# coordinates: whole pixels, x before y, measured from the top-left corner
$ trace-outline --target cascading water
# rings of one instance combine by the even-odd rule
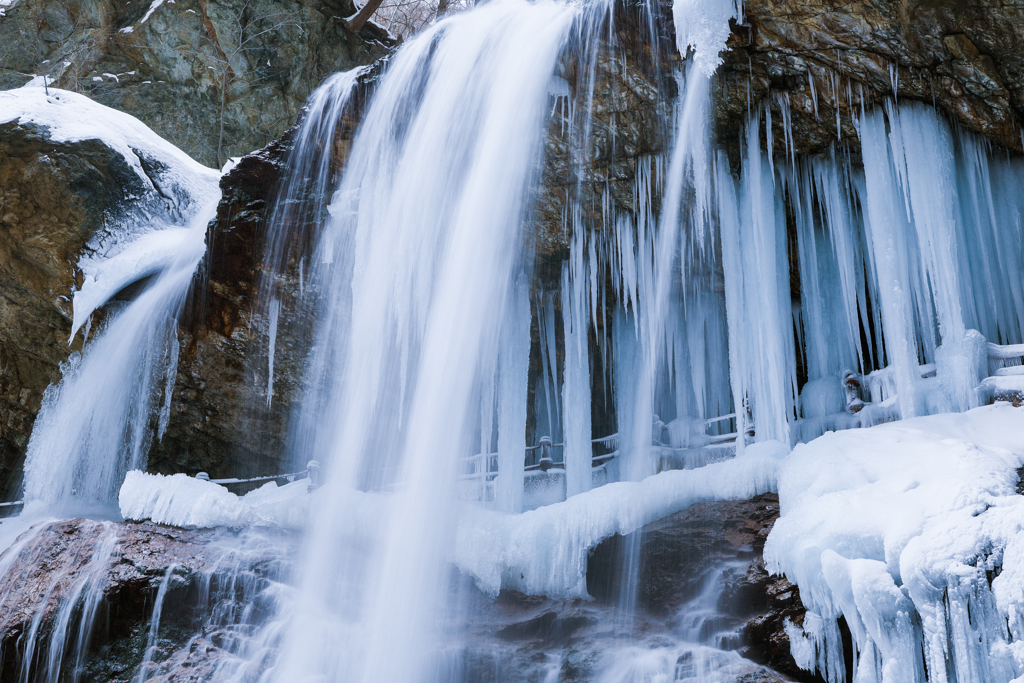
[[[310,270],[310,284],[327,293],[317,309],[316,353],[311,357],[304,410],[317,415],[317,432],[296,448],[324,462],[328,480],[309,535],[300,592],[273,676],[278,680],[426,681],[439,662],[438,622],[445,602],[446,566],[457,509],[452,496],[456,459],[473,449],[475,395],[486,371],[496,367],[494,348],[509,311],[519,308],[512,282],[524,265],[509,256],[522,251],[530,192],[537,172],[554,64],[577,12],[566,5],[510,1],[491,4],[435,25],[396,54],[365,115]],[[355,528],[348,509],[373,496],[381,498],[378,518],[361,520],[370,528]],[[501,381],[514,397],[522,393],[512,382]],[[522,376],[508,361],[500,368]]]
[[[49,388],[32,432],[25,463],[25,516],[88,514],[117,516],[116,503],[118,492],[127,470],[144,468],[155,427],[158,436],[162,436],[177,369],[177,319],[187,296],[197,264],[204,254],[206,226],[216,210],[216,199],[199,208],[189,227],[163,230],[160,237],[173,240],[177,254],[136,299],[117,312],[80,355],[74,356],[63,366],[63,381]]]

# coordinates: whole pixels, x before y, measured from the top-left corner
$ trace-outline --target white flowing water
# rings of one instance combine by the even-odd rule
[[[281,681],[412,681],[432,679],[445,638],[439,623],[446,608],[447,559],[453,542],[455,466],[459,457],[473,452],[480,385],[487,386],[501,330],[519,326],[514,281],[523,266],[515,256],[523,251],[530,193],[537,175],[549,104],[549,82],[577,10],[557,3],[501,0],[433,26],[397,53],[366,112],[310,271],[310,283],[327,293],[317,311],[316,350],[311,358],[304,409],[317,416],[317,432],[298,448],[323,462],[327,477],[323,500],[309,532],[299,595],[272,678]],[[366,491],[387,492],[382,517],[370,521],[369,544],[352,545],[353,521],[342,512]],[[521,377],[512,348],[502,370]],[[499,384],[514,397],[523,394],[511,377]]]
[[[216,210],[216,199],[198,210],[189,227],[168,230],[180,231],[176,258],[132,301],[118,311],[111,311],[111,319],[80,354],[73,355],[62,367],[63,379],[47,390],[29,442],[25,468],[25,516],[84,514],[118,516],[116,505],[118,492],[127,470],[144,468],[162,403],[169,402],[177,371],[177,318],[186,299],[196,267],[205,252],[206,226]]]

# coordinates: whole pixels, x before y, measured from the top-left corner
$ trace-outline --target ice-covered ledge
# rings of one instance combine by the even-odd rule
[[[810,611],[803,629],[792,628],[793,655],[804,668],[817,668],[830,681],[847,680],[837,619],[844,616],[855,644],[855,667],[875,672],[871,680],[908,682],[943,679],[942,672],[955,670],[955,681],[1009,682],[1024,673],[1021,641],[1024,635],[1024,497],[1017,494],[1018,468],[1024,465],[1024,410],[1003,402],[962,413],[936,415],[830,434],[796,447],[779,472],[781,515],[768,539],[764,553],[768,567],[799,585],[802,599]]]

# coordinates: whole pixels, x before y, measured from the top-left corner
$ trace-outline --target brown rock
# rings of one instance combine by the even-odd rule
[[[772,110],[776,154],[787,153],[781,122],[787,108],[792,118],[793,145],[797,153],[818,153],[836,141],[858,148],[854,121],[860,109],[893,97],[934,103],[955,122],[1010,149],[1021,151],[1020,121],[1024,112],[1024,5],[987,0],[967,6],[946,2],[895,0],[872,3],[849,0],[756,0],[744,3],[745,25],[735,26],[723,67],[716,78],[715,125],[719,137],[737,156],[738,132],[749,107],[767,104]]]
[[[671,614],[684,602],[694,596],[713,567],[722,561],[749,558],[759,556],[767,535],[778,516],[778,497],[774,494],[765,494],[746,501],[730,501],[698,504],[644,527],[639,537],[638,606],[657,614]],[[616,536],[603,542],[592,551],[588,564],[587,581],[588,593],[600,600],[617,600],[615,579],[622,573],[618,563],[629,537]],[[742,591],[736,590],[736,598],[757,604],[758,599],[741,596]],[[740,615],[747,616],[753,611],[744,611],[741,607],[729,608]]]

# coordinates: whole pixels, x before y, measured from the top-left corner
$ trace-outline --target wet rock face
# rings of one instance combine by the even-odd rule
[[[75,265],[84,247],[130,204],[154,199],[155,189],[146,186],[120,153],[96,139],[71,143],[53,142],[44,128],[12,122],[0,125],[0,494],[9,499],[20,485],[21,463],[36,414],[47,386],[60,377],[60,365],[81,343],[81,335],[68,347],[72,318],[70,295],[81,279]]]
[[[207,254],[193,283],[194,293],[179,326],[179,366],[167,432],[150,453],[148,470],[167,474],[206,471],[214,478],[233,476],[264,476],[304,468],[306,459],[293,464],[286,450],[289,419],[300,396],[307,353],[313,340],[310,312],[300,304],[304,285],[302,261],[308,269],[315,239],[313,216],[303,216],[304,225],[289,225],[291,235],[278,262],[268,263],[268,234],[284,227],[270,225],[272,211],[287,176],[289,157],[298,128],[293,128],[278,140],[242,158],[221,180],[222,198],[207,237]],[[356,127],[385,62],[380,61],[362,75],[337,127],[331,153],[332,188],[347,160]],[[270,309],[261,288],[273,281],[280,302],[273,367],[273,397],[268,401]]]
[[[29,539],[24,545],[15,544],[0,561],[11,566],[0,577],[0,646],[4,650],[0,681],[19,681],[20,665],[29,642],[37,652],[48,652],[53,624],[60,618],[63,605],[80,604],[69,621],[75,628],[81,602],[95,589],[102,596],[93,629],[93,653],[105,652],[106,662],[102,667],[87,662],[88,680],[120,680],[116,673],[140,664],[144,649],[146,625],[158,588],[169,566],[174,566],[180,590],[209,566],[205,547],[215,532],[186,531],[148,523],[105,523],[78,519],[49,523],[25,532]],[[68,631],[67,638],[77,638],[77,631]]]
[[[761,559],[757,558],[742,576],[733,577],[727,585],[726,592],[736,592],[753,602],[759,614],[748,622],[743,629],[744,646],[741,651],[744,656],[756,662],[766,665],[800,680],[816,681],[820,679],[797,667],[790,652],[790,639],[784,628],[787,620],[798,626],[803,626],[805,610],[799,596],[798,588],[783,577],[769,575]]]
[[[150,523],[116,523],[74,519],[42,524],[29,530],[0,560],[7,569],[0,576],[0,646],[3,652],[0,674],[2,683],[20,680],[22,661],[30,643],[37,656],[33,664],[34,676],[49,652],[54,631],[66,636],[62,670],[67,675],[81,657],[80,679],[98,683],[126,683],[136,679],[149,643],[152,616],[163,586],[159,629],[149,666],[155,680],[208,680],[216,664],[225,658],[239,621],[230,608],[236,600],[249,605],[253,618],[261,618],[263,606],[256,599],[257,593],[278,576],[284,558],[295,550],[293,536],[270,532],[260,541],[225,530],[187,530]],[[84,607],[92,596],[95,608],[92,620],[87,625],[87,647],[79,653],[76,647]]]
[[[290,127],[308,95],[329,74],[372,62],[387,52],[390,40],[383,31],[369,23],[358,37],[347,32],[339,19],[355,12],[352,0],[327,3],[315,2],[254,0],[150,2],[137,0],[15,0],[0,18],[0,90],[23,86],[30,74],[49,74],[57,87],[84,93],[99,102],[134,115],[201,163],[217,167],[227,159],[266,145]]]
[[[799,153],[817,153],[838,139],[858,147],[853,117],[862,107],[893,97],[934,103],[955,122],[1010,149],[1021,151],[1020,121],[1024,120],[1024,3],[986,0],[968,5],[942,0],[886,0],[870,3],[845,0],[754,0],[744,3],[745,25],[735,27],[716,82],[715,124],[720,139],[735,147],[748,104],[768,103],[772,109],[776,152],[786,152],[780,123],[786,102],[792,118],[795,149]]]
[[[238,660],[239,645],[278,610],[279,584],[290,582],[298,537],[279,531],[184,530],[151,523],[113,523],[77,519],[45,523],[30,530],[0,560],[7,569],[0,576],[0,646],[3,650],[0,683],[19,680],[21,661],[30,642],[38,653],[47,653],[55,624],[65,623],[67,643],[75,643],[84,598],[99,596],[86,650],[82,651],[82,680],[110,683],[134,680],[144,665],[153,681],[209,681],[222,663]],[[756,554],[748,569],[726,575],[715,624],[737,626],[756,613],[746,628],[745,662],[735,653],[699,647],[679,635],[679,624],[692,604],[671,615],[659,609],[642,609],[626,620],[615,606],[598,600],[556,600],[506,591],[493,599],[479,592],[468,578],[453,574],[455,592],[453,644],[439,664],[453,679],[478,682],[511,680],[542,681],[556,673],[564,683],[593,682],[619,664],[647,652],[674,666],[677,678],[687,680],[705,667],[734,676],[737,683],[771,683],[790,679],[818,681],[786,664],[789,642],[778,639],[784,617],[800,623],[803,614],[795,588],[765,573]],[[660,521],[651,533],[672,541],[681,567],[692,554],[702,555],[713,565],[726,561],[736,566],[736,553],[749,555],[772,524],[778,501],[769,495],[746,501],[706,504]],[[155,603],[162,607],[150,663],[144,663]],[[66,673],[77,659],[78,652],[70,644],[63,659]],[[725,540],[706,553],[713,529]],[[679,592],[689,592],[683,570],[677,569]],[[769,657],[762,656],[761,637],[770,640]],[[656,571],[665,572],[670,563],[666,558]],[[684,540],[688,536],[696,546],[695,554]]]
[[[674,58],[671,37],[666,33],[667,17],[654,22],[656,33],[651,36],[642,5],[626,0],[616,3],[612,19],[615,32],[614,43],[602,38],[591,66],[587,54],[571,47],[559,66],[558,78],[564,79],[568,95],[552,98],[552,118],[546,143],[537,212],[530,226],[535,241],[539,279],[555,283],[559,271],[553,266],[566,256],[571,235],[565,224],[566,204],[570,197],[579,205],[581,222],[588,228],[601,228],[606,215],[614,215],[614,210],[631,213],[637,210],[636,182],[639,175],[653,176],[651,157],[667,151],[671,136],[667,126],[678,89],[667,64]],[[591,119],[585,118],[590,102]]]
[[[280,393],[286,398],[267,411],[265,393],[257,387],[247,359],[260,326],[253,321],[256,293],[260,278],[266,214],[275,194],[288,150],[287,137],[243,158],[221,181],[222,199],[207,237],[207,254],[195,279],[193,296],[179,327],[179,364],[168,427],[163,439],[150,452],[148,470],[167,474],[206,471],[215,478],[238,475],[249,476],[279,473],[279,462],[292,386],[301,379],[301,370],[282,363],[278,372]]]
[[[764,494],[748,501],[734,501],[698,504],[644,527],[638,539],[616,536],[605,541],[592,551],[588,564],[587,584],[589,593],[599,600],[610,601],[619,600],[617,578],[622,573],[621,560],[631,542],[639,542],[638,588],[637,603],[643,610],[668,615],[699,591],[713,566],[726,560],[751,559],[760,556],[767,535],[778,516],[778,497],[774,494]],[[760,605],[736,591],[741,603],[750,603],[752,614]],[[738,604],[730,609],[745,609],[746,605]]]
[[[790,653],[789,638],[785,631],[786,619],[802,625],[805,611],[797,587],[782,577],[770,576],[765,569],[762,554],[766,539],[779,515],[778,495],[769,493],[744,501],[730,501],[699,504],[646,526],[639,535],[612,537],[595,548],[588,559],[587,591],[600,602],[611,603],[621,602],[623,559],[631,542],[637,544],[637,605],[646,614],[672,619],[686,602],[696,597],[710,579],[722,582],[722,591],[717,600],[722,625],[736,627],[742,641],[740,652],[746,658],[801,681],[820,681],[819,677],[798,669]],[[728,563],[720,578],[713,576],[714,569]]]

